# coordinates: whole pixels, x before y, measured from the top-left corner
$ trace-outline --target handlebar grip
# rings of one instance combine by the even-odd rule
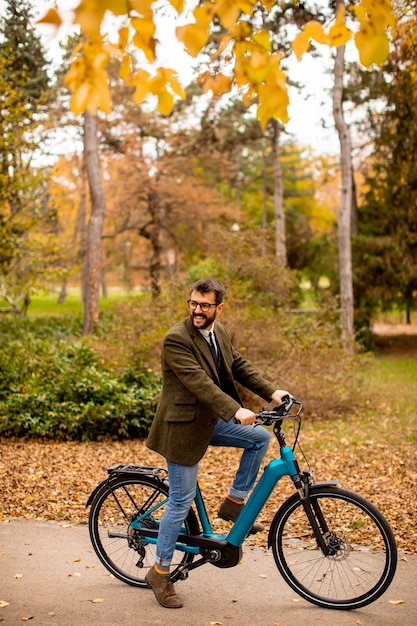
[[[234,417],[233,416],[233,420],[235,424],[241,424],[241,422],[238,418]]]

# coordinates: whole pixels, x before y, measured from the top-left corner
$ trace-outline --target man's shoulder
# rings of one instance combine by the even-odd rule
[[[190,334],[190,329],[192,332],[193,326],[189,322],[189,318],[184,318],[169,328],[165,335],[165,338],[173,336],[178,335],[186,336]]]

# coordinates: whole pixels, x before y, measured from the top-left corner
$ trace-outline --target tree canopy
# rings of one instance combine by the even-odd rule
[[[216,33],[216,45],[207,62],[207,68],[199,77],[203,90],[212,92],[214,98],[237,88],[245,106],[256,104],[258,117],[263,129],[271,118],[288,122],[288,98],[287,75],[282,67],[283,53],[273,45],[273,33],[264,27],[259,15],[268,12],[270,19],[282,12],[300,10],[303,3],[268,0],[206,0],[196,5],[180,0],[170,0],[170,4],[179,17],[192,16],[192,21],[175,26],[176,36],[192,58],[205,51],[214,29]],[[78,26],[82,37],[74,51],[72,64],[66,76],[66,83],[72,93],[71,107],[74,113],[79,114],[87,109],[94,114],[99,108],[108,114],[111,109],[111,98],[108,81],[108,65],[113,55],[121,61],[120,75],[134,90],[134,100],[139,105],[151,94],[158,98],[158,111],[167,115],[173,110],[175,96],[185,98],[185,92],[175,71],[169,68],[158,66],[156,33],[157,7],[153,0],[80,0],[74,11],[73,23]],[[389,52],[387,28],[394,25],[394,16],[390,0],[363,0],[349,9],[358,26],[356,32],[347,26],[344,5],[339,8],[334,22],[326,29],[316,19],[306,22],[292,43],[294,51],[299,59],[308,50],[312,41],[329,46],[340,46],[353,39],[365,66],[384,62]],[[58,9],[52,8],[38,21],[59,27],[63,21]],[[109,14],[113,20],[122,20],[114,40],[103,33]],[[142,64],[138,69],[136,59],[138,50],[142,56]]]

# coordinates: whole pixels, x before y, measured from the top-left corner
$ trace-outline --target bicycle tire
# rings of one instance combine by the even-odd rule
[[[167,483],[151,476],[142,476],[121,476],[104,483],[95,495],[91,507],[89,517],[89,534],[94,549],[102,564],[117,578],[127,584],[138,587],[147,587],[145,576],[155,560],[156,544],[143,541],[130,524],[140,516],[141,526],[153,529],[157,528],[165,510],[169,489]],[[173,556],[171,574],[175,573],[179,566],[192,562],[194,555],[176,550]],[[194,511],[191,509],[185,521],[182,532],[192,534],[198,533],[198,524]]]
[[[280,507],[271,525],[270,543],[277,568],[290,587],[306,600],[321,607],[344,610],[356,609],[372,603],[387,590],[395,574],[397,563],[397,549],[393,533],[387,521],[376,507],[364,498],[354,493],[335,487],[313,485],[310,490],[311,505],[321,510],[328,528],[322,535],[333,551],[327,557],[318,546],[317,541],[298,494],[291,497]]]

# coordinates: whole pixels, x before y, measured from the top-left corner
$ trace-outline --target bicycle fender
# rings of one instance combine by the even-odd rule
[[[329,487],[337,487],[339,483],[339,481],[337,480],[331,480],[329,481],[320,481],[322,482],[313,483],[310,485],[310,489],[316,487],[328,486]]]
[[[89,496],[86,504],[86,508],[91,505],[96,495],[100,490],[103,487],[110,481],[107,477],[105,480],[104,480],[96,486]]]

